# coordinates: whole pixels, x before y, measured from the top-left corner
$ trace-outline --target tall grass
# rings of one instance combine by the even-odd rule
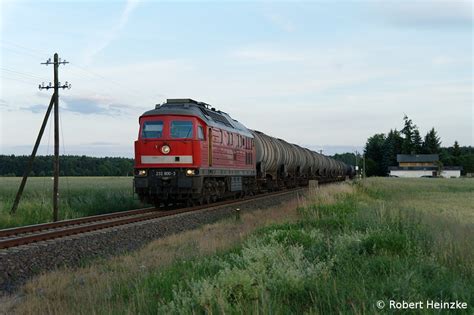
[[[385,180],[370,180],[357,185],[354,189],[347,185],[335,186],[335,190],[316,190],[306,203],[300,208],[301,220],[296,223],[271,226],[261,230],[244,242],[242,247],[227,254],[175,265],[172,269],[160,270],[138,282],[129,290],[115,292],[113,296],[116,300],[130,299],[129,311],[143,313],[191,314],[198,313],[256,313],[299,314],[372,313],[381,311],[375,305],[378,300],[415,301],[438,300],[467,302],[472,306],[474,302],[473,235],[472,226],[446,225],[447,219],[433,219],[426,211],[408,210],[388,201],[401,197],[404,190],[411,199],[430,189],[431,181],[417,192]],[[430,194],[449,194],[455,191],[450,183],[444,182],[445,188],[435,187]],[[471,191],[462,183],[458,192]],[[152,299],[152,293],[160,292],[161,299]],[[456,231],[461,228],[466,229],[461,238]],[[416,312],[429,314],[433,311],[424,309]]]
[[[354,184],[333,185],[314,190],[307,199],[300,199],[297,209],[266,211],[269,218],[274,213],[280,219],[249,234],[240,229],[250,221],[255,228],[259,223],[245,218],[238,222],[228,221],[193,232],[185,243],[177,237],[160,247],[147,248],[146,252],[122,258],[126,262],[116,263],[104,262],[88,269],[90,277],[85,281],[77,281],[82,271],[45,276],[27,286],[24,304],[16,310],[30,314],[39,308],[51,313],[170,314],[224,313],[229,314],[370,314],[396,310],[377,309],[376,302],[393,300],[413,302],[431,300],[468,302],[468,310],[457,310],[456,314],[472,314],[474,303],[474,222],[469,214],[473,206],[466,194],[472,191],[472,182],[455,180],[439,181],[426,181],[394,180],[388,179],[371,179]],[[223,246],[213,246],[220,251],[212,255],[211,247],[203,245],[218,241],[221,245],[223,239],[233,239]],[[424,203],[432,198],[436,199],[442,211]],[[434,311],[425,308],[409,312],[416,314],[430,314]],[[170,257],[170,251],[175,255],[164,264],[160,257]],[[61,284],[62,289],[54,288],[53,279]],[[267,222],[261,213],[257,219]],[[155,263],[144,257],[155,257]],[[285,220],[285,214],[292,220]]]
[[[133,194],[132,177],[68,177],[60,179],[59,212],[60,219],[66,219],[132,209],[140,207],[140,203]],[[0,228],[2,228],[47,222],[52,220],[52,177],[37,177],[29,178],[17,211],[13,216],[9,213],[13,203],[21,178],[15,177],[0,177]]]

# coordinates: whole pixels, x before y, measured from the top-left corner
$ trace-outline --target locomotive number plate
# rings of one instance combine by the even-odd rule
[[[156,171],[156,176],[160,177],[175,176],[177,175],[176,171]]]

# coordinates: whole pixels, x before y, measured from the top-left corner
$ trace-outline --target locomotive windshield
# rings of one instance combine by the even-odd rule
[[[172,121],[171,124],[170,132],[171,138],[192,138],[193,136],[193,123],[190,121]]]
[[[162,136],[163,126],[163,122],[161,121],[147,121],[143,123],[142,134],[142,138],[161,138]]]

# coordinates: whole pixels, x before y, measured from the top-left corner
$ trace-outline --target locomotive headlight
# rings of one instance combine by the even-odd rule
[[[170,153],[170,147],[167,145],[163,145],[161,149],[161,150],[163,154],[167,154]]]
[[[197,172],[193,169],[187,169],[186,171],[186,175],[189,176],[194,176],[196,173]]]
[[[137,171],[137,175],[140,176],[146,176],[147,174],[147,170],[145,169],[141,169]]]

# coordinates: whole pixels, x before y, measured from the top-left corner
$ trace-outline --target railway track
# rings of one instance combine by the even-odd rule
[[[0,249],[14,248],[23,245],[80,234],[103,229],[164,217],[176,215],[182,213],[206,209],[218,208],[223,206],[236,205],[265,198],[292,193],[303,189],[301,188],[294,189],[258,195],[241,199],[222,201],[207,205],[197,206],[165,211],[152,208],[146,208],[109,214],[99,215],[63,221],[0,230]]]

